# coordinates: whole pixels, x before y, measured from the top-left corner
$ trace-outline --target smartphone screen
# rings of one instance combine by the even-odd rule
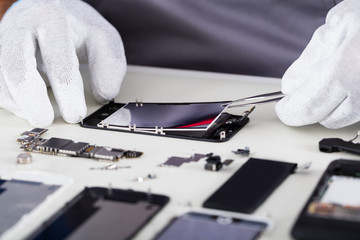
[[[102,121],[102,125],[109,126],[125,127],[134,126],[137,128],[153,129],[157,127],[167,129],[178,129],[183,130],[188,129],[197,130],[195,129],[203,130],[208,128],[218,116],[222,113],[225,108],[220,105],[223,103],[219,103],[199,103],[179,104],[145,103],[141,104],[137,103],[128,103],[108,117]]]
[[[166,240],[175,239],[179,240],[198,239],[216,240],[220,239],[235,240],[254,240],[259,238],[267,226],[267,223],[258,221],[253,221],[207,214],[191,212],[181,216],[172,221],[165,229],[162,233],[155,238],[157,240]]]
[[[340,219],[344,220],[360,222],[360,191],[358,191],[360,188],[360,178],[351,176],[332,175],[325,183],[321,188],[318,194],[309,204],[307,208],[307,214],[318,217]]]
[[[40,182],[29,181],[19,180],[0,180],[0,217],[0,235],[3,233],[16,223],[26,214],[27,214],[44,201],[49,195],[53,194],[53,193],[62,186],[57,185],[47,184]]]
[[[64,239],[130,239],[169,201],[168,197],[154,194],[149,195],[145,193],[115,189],[97,188],[86,188],[68,204],[44,224],[42,228],[33,233],[28,239],[53,239],[51,240]]]
[[[151,135],[213,142],[221,142],[228,141],[240,131],[249,121],[247,113],[240,115],[231,114],[227,112],[227,107],[221,107],[225,102],[205,102],[169,103],[130,103],[126,104],[109,102],[85,118],[80,124],[82,127],[107,130]]]

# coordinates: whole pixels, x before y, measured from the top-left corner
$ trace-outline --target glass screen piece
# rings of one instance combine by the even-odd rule
[[[124,106],[123,103],[110,102],[103,106],[85,118],[80,124],[81,127],[103,130],[125,132],[159,136],[177,138],[192,140],[212,142],[224,142],[229,140],[237,134],[249,121],[248,113],[251,113],[251,109],[244,112],[240,115],[229,114],[226,109],[220,114],[206,130],[197,128],[190,128],[189,125],[184,125],[178,128],[167,130],[160,128],[144,129],[146,128],[137,128],[135,125],[123,127],[108,125],[104,125],[104,120]],[[192,104],[203,104],[205,103],[188,102],[186,103],[172,103],[172,105],[176,105],[181,104],[185,105]],[[216,102],[220,105],[225,102]],[[171,104],[170,102],[165,104]]]
[[[31,235],[28,239],[50,239],[54,240],[61,239],[130,239],[170,200],[167,197],[155,194],[115,189],[97,188],[87,188],[51,218],[43,227]]]
[[[311,215],[315,215],[320,217],[333,218],[355,221],[360,221],[360,192],[356,190],[360,188],[360,178],[355,177],[343,176],[339,176],[333,175],[329,179],[323,187],[319,194],[309,205],[307,211]]]
[[[96,209],[93,214],[68,237],[67,240],[76,239],[127,239],[137,230],[138,226],[142,226],[143,220],[154,214],[159,210],[159,206],[151,206],[150,208],[148,203],[144,202],[131,203],[115,201],[103,199],[98,199],[93,206]]]
[[[139,105],[139,103],[129,103],[124,106],[102,121],[98,126],[100,127],[104,126],[108,127],[133,128],[135,127],[144,130],[153,130],[156,128],[161,128],[165,130],[179,130],[183,131],[188,129],[193,131],[198,130],[205,131],[226,108],[222,107],[220,102],[214,103],[190,103],[186,104],[160,103],[143,103]]]
[[[46,200],[48,201],[58,193],[59,189],[70,185],[72,181],[67,177],[62,175],[36,171],[27,172],[21,171],[0,171],[0,207],[0,233],[1,237],[12,239],[12,238],[16,238],[16,226],[27,224],[27,221],[34,221],[29,217],[22,220],[23,216],[31,214],[32,212]]]
[[[28,213],[36,207],[43,201],[47,198],[46,197],[55,192],[60,186],[54,185],[49,185],[38,182],[23,181],[17,180],[12,180],[8,181],[0,180],[0,217],[0,234],[4,233],[8,229],[21,219],[24,215]]]
[[[254,240],[260,237],[267,227],[267,223],[228,217],[198,213],[188,213],[174,220],[155,240],[166,240],[175,239],[180,240],[197,239],[218,240],[216,239],[239,240]]]

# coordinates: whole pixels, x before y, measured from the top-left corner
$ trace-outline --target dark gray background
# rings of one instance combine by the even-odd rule
[[[324,23],[328,10],[342,0],[195,0],[84,0],[93,6],[108,20],[117,28],[123,38],[127,59],[129,64],[201,70],[264,76],[281,77],[285,71],[300,54],[310,39],[316,28]]]

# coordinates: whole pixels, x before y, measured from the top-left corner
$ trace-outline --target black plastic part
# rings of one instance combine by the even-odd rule
[[[329,153],[336,152],[341,152],[343,151],[351,153],[360,155],[360,144],[351,142],[352,141],[344,141],[343,139],[337,138],[325,138],[327,139],[322,139],[319,143],[319,149],[320,151]]]
[[[250,149],[248,148],[244,148],[246,149],[238,149],[235,151],[232,152],[239,155],[248,156],[250,153]]]
[[[93,113],[86,117],[80,125],[82,127],[95,129],[116,131],[149,135],[154,136],[160,136],[177,138],[195,140],[205,141],[212,142],[225,142],[229,140],[238,132],[249,122],[249,118],[247,117],[244,118],[241,116],[224,113],[218,118],[214,126],[210,128],[207,132],[191,131],[166,131],[164,135],[158,134],[124,130],[118,129],[111,129],[99,127],[96,125],[126,104],[110,102],[99,109]],[[220,138],[221,132],[225,132],[225,138]]]
[[[335,175],[339,175],[355,177],[359,177],[360,169],[360,162],[355,160],[350,160],[338,159],[331,162],[320,179],[310,197],[302,210],[293,227],[291,233],[295,239],[304,240],[360,240],[359,222],[354,221],[350,221],[332,218],[318,217],[307,214],[308,205],[318,196],[331,176]],[[358,191],[358,189],[353,189],[353,191]]]
[[[262,204],[271,193],[287,178],[289,174],[293,173],[298,164],[267,160],[254,158],[250,158],[240,169],[211,196],[203,204],[204,207],[236,212],[249,213],[253,212],[258,206]]]
[[[205,170],[214,171],[218,171],[222,168],[223,164],[221,161],[221,158],[218,156],[209,156],[206,160],[207,163],[205,165]]]

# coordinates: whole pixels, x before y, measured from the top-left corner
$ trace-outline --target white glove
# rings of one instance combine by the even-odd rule
[[[80,0],[22,0],[7,11],[0,23],[0,107],[11,111],[17,115],[26,119],[34,126],[43,127],[50,125],[53,121],[54,115],[53,109],[47,94],[46,86],[38,71],[42,62],[61,113],[64,120],[70,123],[77,123],[86,116],[86,107],[82,80],[79,69],[79,61],[88,60],[91,77],[91,89],[94,96],[98,101],[104,101],[112,99],[118,94],[123,77],[126,71],[126,63],[122,41],[116,29],[112,26],[94,9]]]
[[[340,128],[360,121],[360,0],[345,0],[329,11],[326,19],[326,23],[315,32],[310,42],[303,52],[299,59],[292,64],[283,77],[282,82],[282,92],[287,95],[276,105],[276,111],[280,119],[286,124],[296,126],[311,124],[318,122],[328,128]]]

